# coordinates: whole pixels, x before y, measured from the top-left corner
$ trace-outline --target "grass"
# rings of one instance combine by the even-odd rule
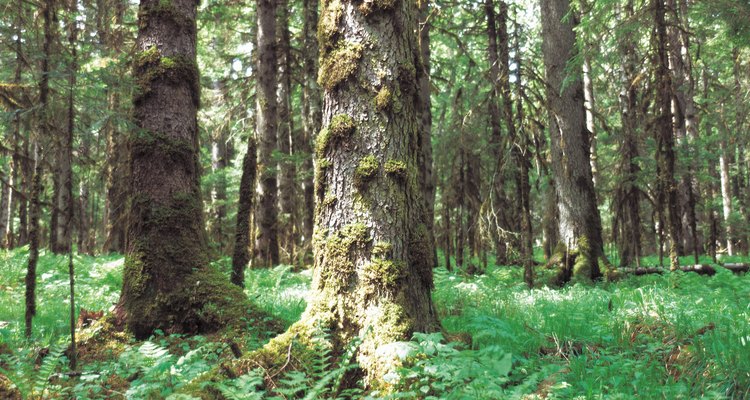
[[[403,366],[387,376],[395,391],[355,396],[364,397],[455,399],[538,398],[561,399],[588,398],[626,399],[635,398],[750,398],[750,278],[721,269],[712,278],[682,272],[626,278],[614,283],[600,283],[593,286],[575,285],[558,290],[540,288],[528,291],[523,284],[520,267],[490,267],[483,275],[471,278],[437,268],[433,297],[447,337],[455,341],[446,342],[442,334],[419,334],[407,344],[411,351]],[[67,338],[67,259],[43,252],[39,262],[38,309],[32,341],[23,338],[24,273],[27,254],[26,249],[0,253],[0,370],[26,397],[99,399],[112,398],[182,398],[176,392],[232,356],[227,344],[217,338],[156,335],[146,342],[128,341],[117,353],[82,363],[80,377],[68,377],[64,351]],[[311,278],[309,271],[298,273],[286,265],[267,270],[249,270],[245,278],[249,299],[287,325],[297,320],[306,306],[305,299]],[[122,257],[76,257],[78,306],[91,310],[108,310],[117,300],[121,283]],[[216,385],[229,398],[271,398],[261,391],[262,378],[256,372]],[[288,398],[315,397],[312,383],[333,376],[312,377],[290,372],[281,382]],[[251,328],[245,337],[237,339],[246,350],[260,344]],[[221,259],[216,266],[228,272],[229,260]],[[731,260],[747,262],[747,258],[736,257]]]

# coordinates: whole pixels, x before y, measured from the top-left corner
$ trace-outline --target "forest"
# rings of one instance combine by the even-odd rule
[[[737,0],[0,0],[0,399],[26,399],[750,399],[750,1]]]

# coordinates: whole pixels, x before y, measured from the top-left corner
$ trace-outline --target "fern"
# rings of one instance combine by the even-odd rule
[[[65,358],[63,354],[67,348],[67,344],[58,344],[49,347],[49,352],[42,362],[35,376],[32,386],[32,396],[42,396],[48,388],[51,379],[59,368],[64,365]]]

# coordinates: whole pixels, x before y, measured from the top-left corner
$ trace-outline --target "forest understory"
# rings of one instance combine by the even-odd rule
[[[43,252],[40,263],[38,331],[30,341],[23,335],[23,275],[16,265],[22,265],[29,254],[25,249],[0,253],[0,397],[4,399],[183,399],[206,398],[247,399],[401,398],[442,399],[645,399],[748,398],[750,394],[750,339],[749,320],[750,277],[746,274],[737,275],[716,265],[714,277],[682,272],[623,277],[618,281],[551,289],[544,284],[529,291],[523,283],[521,267],[490,266],[486,272],[475,276],[449,272],[442,266],[435,271],[434,300],[444,333],[416,334],[410,342],[402,342],[403,364],[385,377],[392,385],[388,390],[364,392],[360,386],[339,391],[342,376],[354,366],[351,360],[336,359],[322,347],[318,358],[304,369],[289,367],[273,370],[254,368],[244,375],[207,382],[204,378],[262,345],[277,332],[263,332],[261,321],[248,321],[240,335],[228,337],[220,334],[191,336],[160,332],[141,342],[126,334],[102,334],[107,315],[119,298],[123,258],[116,255],[101,257],[75,256],[78,275],[78,302],[83,311],[78,322],[80,331],[79,366],[73,374],[68,365],[68,258]],[[292,267],[282,265],[269,270],[247,270],[245,291],[253,303],[284,328],[297,321],[305,308],[310,282],[310,271],[295,272]],[[537,268],[539,282],[554,278],[554,273],[541,266]],[[225,258],[214,263],[228,275],[230,260]],[[722,257],[724,263],[750,261],[748,257]],[[94,343],[86,343],[91,336],[104,336]],[[658,260],[646,257],[644,265]]]

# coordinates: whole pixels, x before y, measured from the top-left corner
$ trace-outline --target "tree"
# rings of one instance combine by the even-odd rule
[[[269,267],[279,263],[279,259],[277,191],[277,172],[273,154],[277,147],[277,130],[278,126],[277,105],[277,91],[276,29],[276,4],[274,0],[257,0],[257,16],[258,26],[257,45],[258,51],[256,108],[257,112],[256,127],[259,143],[258,169],[260,185],[258,205],[256,209],[256,234],[254,252],[254,266],[263,267]]]
[[[313,152],[312,147],[313,139],[320,129],[321,121],[321,102],[320,89],[317,83],[318,65],[318,47],[316,37],[318,22],[318,0],[303,0],[304,19],[303,36],[303,80],[302,91],[303,137],[300,141],[300,151],[305,157],[301,167],[303,180],[303,208],[302,225],[303,247],[308,249],[312,242],[314,220],[314,213]]]
[[[200,100],[199,74],[196,61],[196,21],[197,5],[194,1],[178,0],[166,4],[157,0],[142,0],[139,7],[139,27],[134,68],[134,78],[139,87],[134,100],[134,117],[137,128],[130,138],[130,188],[132,195],[130,202],[126,257],[123,279],[123,288],[117,312],[137,338],[147,338],[156,328],[168,332],[203,332],[215,330],[239,318],[244,312],[244,294],[209,265],[207,243],[199,184],[197,108]]]
[[[408,339],[414,331],[433,331],[439,328],[431,297],[433,244],[426,233],[428,217],[422,197],[418,160],[420,156],[419,117],[417,109],[421,69],[417,36],[417,11],[415,2],[381,3],[353,3],[328,0],[322,4],[318,32],[321,60],[319,83],[324,88],[323,127],[316,144],[316,192],[317,200],[313,289],[307,308],[300,321],[253,356],[258,361],[283,364],[292,340],[309,344],[316,327],[326,328],[335,353],[340,355],[346,344],[359,335],[362,340],[356,359],[371,385],[387,372],[377,350],[390,342]],[[370,71],[379,71],[375,80]]]
[[[678,256],[682,253],[681,214],[678,199],[677,186],[675,180],[675,160],[672,107],[672,81],[669,68],[664,0],[653,0],[654,24],[653,40],[655,48],[654,61],[655,67],[654,76],[656,89],[655,110],[657,119],[654,125],[654,133],[657,144],[657,207],[661,215],[668,214],[668,220],[666,224],[670,242],[670,269],[677,269],[679,265]]]
[[[576,40],[568,0],[541,0],[543,43],[542,47],[547,81],[547,101],[551,142],[552,167],[558,199],[559,222],[558,226],[561,241],[566,247],[573,265],[563,265],[563,281],[570,272],[576,277],[593,278],[600,276],[599,260],[603,255],[602,229],[594,191],[589,153],[590,142],[585,127],[585,113],[581,66],[575,64]]]

